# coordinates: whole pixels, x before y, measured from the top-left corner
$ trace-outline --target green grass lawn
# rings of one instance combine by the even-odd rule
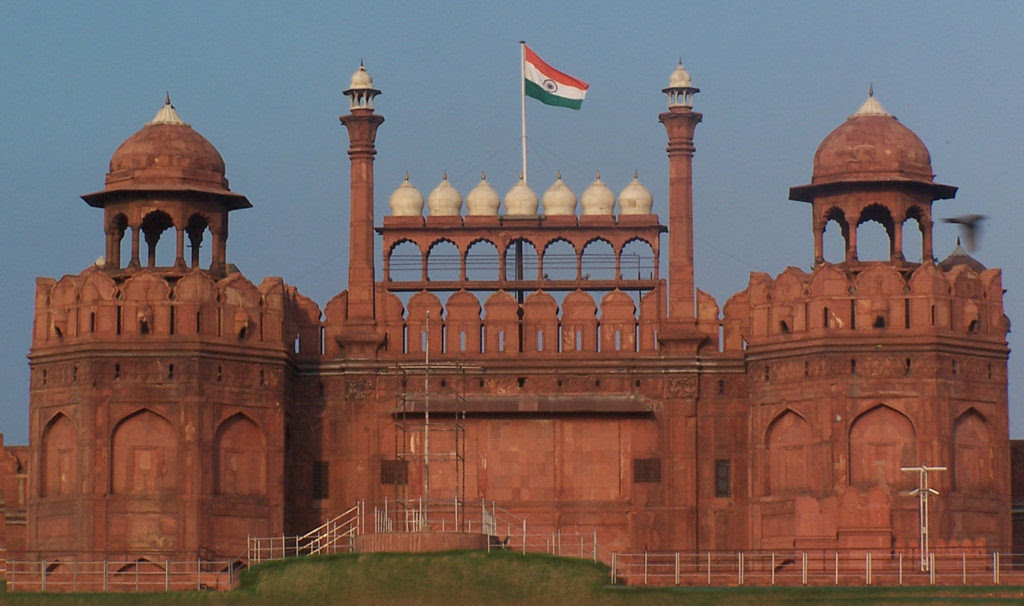
[[[54,594],[0,593],[0,603],[13,605],[118,604],[171,605],[179,604],[252,605],[384,604],[454,606],[464,604],[546,604],[564,606],[579,604],[615,605],[648,604],[927,604],[995,603],[1022,604],[1023,587],[924,587],[902,588],[869,587],[753,588],[636,588],[607,585],[608,567],[588,561],[542,555],[522,555],[506,552],[456,552],[437,554],[349,554],[268,562],[244,572],[241,578],[241,588],[231,592],[186,592],[138,594]]]

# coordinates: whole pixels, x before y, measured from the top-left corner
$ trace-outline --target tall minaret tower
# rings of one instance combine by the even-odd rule
[[[374,113],[374,98],[381,92],[373,87],[372,78],[361,63],[359,68],[352,76],[349,88],[343,93],[350,98],[350,113],[339,118],[347,129],[350,142],[348,152],[350,159],[350,217],[347,330],[342,336],[349,353],[357,353],[367,348],[359,345],[376,347],[377,341],[373,327],[374,317],[374,183],[373,164],[376,153],[375,144],[376,131],[385,118]]]
[[[670,76],[669,86],[663,90],[669,97],[669,111],[659,114],[659,121],[665,126],[669,141],[667,148],[669,160],[669,248],[668,313],[670,325],[679,330],[695,323],[694,301],[692,159],[695,150],[693,138],[696,125],[702,120],[702,114],[692,111],[692,98],[700,90],[693,86],[689,72],[684,68],[681,62]]]

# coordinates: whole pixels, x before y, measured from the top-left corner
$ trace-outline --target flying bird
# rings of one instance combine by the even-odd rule
[[[947,218],[942,219],[943,222],[960,225],[967,247],[970,252],[976,251],[980,240],[982,229],[981,222],[989,217],[985,215],[973,214]]]

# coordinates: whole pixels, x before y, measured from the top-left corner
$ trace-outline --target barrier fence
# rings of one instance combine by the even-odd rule
[[[600,554],[596,531],[567,533],[539,525],[529,525],[526,519],[497,506],[493,501],[438,500],[427,502],[421,499],[378,501],[377,503],[362,501],[347,511],[304,535],[268,537],[248,537],[247,557],[251,563],[297,556],[353,551],[355,535],[371,533],[454,532],[483,534],[488,537],[488,549],[504,549],[527,553],[546,553],[599,560]]]
[[[1024,567],[1020,554],[1005,554],[994,552],[929,553],[922,563],[919,552],[873,552],[861,550],[844,551],[720,552],[610,553],[610,582],[634,585],[766,585],[991,585],[1024,583]]]
[[[6,561],[7,591],[75,592],[80,591],[139,592],[202,590],[225,590],[233,588],[239,569],[245,566],[239,561],[224,560],[216,561],[198,559],[186,561],[151,561],[147,560],[129,561]]]

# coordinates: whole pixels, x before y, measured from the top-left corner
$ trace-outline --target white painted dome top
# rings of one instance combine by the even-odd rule
[[[544,214],[548,216],[561,215],[575,215],[577,203],[577,198],[575,194],[562,180],[560,172],[559,171],[555,181],[544,194],[542,198],[544,210]]]
[[[486,180],[485,174],[482,172],[480,181],[469,193],[466,198],[467,214],[471,216],[496,216],[500,205],[500,198],[495,190]]]
[[[600,180],[600,173],[598,172],[595,179],[584,192],[581,197],[581,204],[584,215],[611,215],[613,211],[615,202],[615,194]]]
[[[623,189],[618,198],[620,214],[625,215],[642,215],[651,214],[653,206],[653,197],[649,190],[638,180],[638,176],[636,171],[634,171],[634,179]]]
[[[513,216],[523,216],[536,215],[539,205],[539,199],[533,190],[525,183],[521,173],[519,179],[505,196],[505,209],[506,215]]]
[[[427,202],[431,216],[458,216],[461,214],[462,198],[458,191],[447,181],[446,171],[444,171],[442,180],[434,190],[429,194]]]
[[[400,185],[392,194],[389,200],[389,204],[392,216],[421,216],[424,205],[424,200],[421,194],[409,181],[408,173],[406,173],[404,180]]]

